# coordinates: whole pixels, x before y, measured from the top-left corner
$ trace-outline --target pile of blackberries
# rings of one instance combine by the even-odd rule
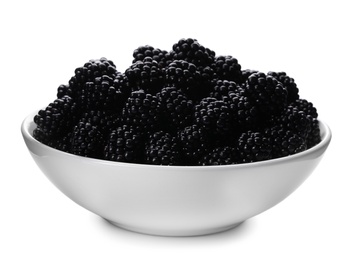
[[[320,142],[320,133],[317,110],[312,103],[300,98],[295,81],[284,72],[272,72],[264,73],[254,70],[242,69],[236,58],[229,56],[216,56],[215,52],[201,45],[197,40],[189,38],[180,40],[174,44],[171,51],[166,51],[147,45],[139,47],[134,51],[132,64],[123,72],[118,71],[113,62],[105,58],[90,61],[76,69],[68,84],[60,85],[57,92],[57,99],[36,114],[34,120],[37,126],[33,133],[34,138],[43,143],[56,149],[81,156],[123,162],[163,165],[218,165],[247,163],[272,159],[290,155],[306,150]]]

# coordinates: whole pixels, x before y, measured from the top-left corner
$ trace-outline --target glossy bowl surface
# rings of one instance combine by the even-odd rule
[[[291,156],[260,162],[236,165],[214,166],[158,166],[115,162],[82,157],[59,151],[43,144],[34,139],[32,135],[35,125],[32,112],[23,122],[21,128],[24,140],[33,158],[41,170],[53,184],[67,196],[79,205],[109,221],[113,224],[122,228],[147,234],[169,236],[190,236],[210,234],[233,228],[242,222],[274,206],[283,200],[299,187],[313,171],[320,161],[331,140],[331,132],[328,126],[320,121],[322,139],[320,143],[306,151]]]

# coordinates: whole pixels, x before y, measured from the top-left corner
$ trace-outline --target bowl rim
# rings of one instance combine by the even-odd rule
[[[119,162],[93,158],[81,156],[65,152],[54,148],[44,144],[35,139],[28,129],[34,124],[34,117],[38,112],[40,110],[36,110],[36,111],[29,114],[22,122],[21,127],[21,131],[24,139],[25,139],[32,143],[49,151],[56,153],[60,156],[65,156],[74,159],[84,160],[91,163],[101,164],[113,166],[132,167],[138,167],[136,168],[144,167],[162,169],[171,169],[169,168],[178,169],[202,169],[225,168],[231,168],[238,169],[252,167],[258,167],[266,165],[266,166],[279,163],[285,161],[298,159],[314,153],[324,147],[328,146],[331,140],[332,136],[331,130],[329,126],[323,121],[318,118],[319,123],[321,131],[321,141],[314,146],[304,151],[291,155],[283,157],[261,161],[255,162],[237,164],[219,165],[194,166],[170,165],[156,165],[136,163],[123,162]]]

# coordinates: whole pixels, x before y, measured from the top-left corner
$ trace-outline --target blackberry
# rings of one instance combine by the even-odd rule
[[[211,94],[210,92],[210,97],[217,98],[215,99],[222,100],[223,98],[224,97],[228,97],[230,93],[233,93],[237,91],[238,87],[238,86],[234,81],[222,80],[217,80],[212,82],[213,88]]]
[[[259,113],[258,109],[255,104],[253,104],[249,98],[240,95],[235,92],[231,92],[227,97],[223,97],[223,100],[227,102],[230,106],[230,110],[233,118],[234,129],[237,133],[245,131],[250,129],[254,130],[258,130],[262,127],[263,123]]]
[[[314,118],[317,118],[318,116],[317,110],[312,103],[304,99],[298,99],[294,101],[289,105],[296,107],[301,111],[305,112],[308,115]]]
[[[78,102],[82,94],[82,90],[84,89],[86,82],[94,82],[95,77],[100,77],[104,75],[109,75],[107,76],[114,77],[118,73],[114,64],[112,61],[105,58],[95,59],[90,60],[81,67],[75,68],[75,74],[69,81],[69,85],[67,86],[63,85],[59,86],[57,94],[58,98],[60,98],[64,95],[69,95],[73,98]]]
[[[87,82],[82,92],[82,94],[85,100],[85,105],[87,110],[91,109],[95,110],[99,110],[110,111],[117,113],[122,109],[123,103],[123,99],[122,94],[120,90],[114,86],[114,80],[111,76],[104,75],[103,76],[95,78],[94,82]]]
[[[268,71],[268,75],[273,77],[277,79],[278,81],[282,83],[282,84],[287,90],[287,101],[288,103],[293,102],[298,99],[299,99],[299,93],[298,95],[299,90],[293,78],[289,77],[285,72],[274,72],[270,71],[269,73]]]
[[[71,97],[73,96],[72,89],[69,85],[65,84],[61,84],[58,88],[57,93],[57,98],[61,98],[65,96],[69,96]]]
[[[157,128],[159,122],[160,112],[160,103],[158,99],[154,96],[145,92],[144,90],[139,90],[137,91],[133,91],[130,96],[127,100],[124,107],[123,107],[121,116],[121,120],[123,124],[129,125],[137,127],[141,131],[146,131],[153,130]]]
[[[254,132],[250,130],[249,131],[242,133],[238,139],[236,149],[237,147],[238,161],[241,163],[247,163],[261,161],[271,159],[271,147],[269,139],[263,134],[259,132]]]
[[[218,78],[224,80],[233,81],[240,84],[242,75],[241,69],[241,65],[239,64],[237,59],[231,56],[220,56],[216,57],[214,62],[213,67]]]
[[[120,125],[120,115],[116,113],[114,113],[98,110],[89,110],[81,115],[81,116],[79,120],[81,122],[92,124],[90,125],[97,127],[100,132],[103,136],[105,138],[107,137],[111,130],[112,129],[114,129]]]
[[[140,132],[138,132],[135,128],[131,126],[123,125],[111,130],[108,136],[107,143],[104,148],[104,159],[114,161],[136,163],[140,163],[142,160],[142,152],[144,148],[143,145],[143,138]]]
[[[231,130],[232,121],[230,108],[229,104],[221,100],[218,100],[214,98],[209,97],[201,100],[201,102],[194,107],[194,119],[195,123],[205,128],[207,131],[216,133],[217,134],[224,135],[230,133],[232,129]]]
[[[198,70],[200,75],[199,78],[198,83],[194,85],[193,89],[194,89],[193,93],[191,93],[193,100],[198,101],[205,97],[209,97],[213,89],[213,85],[216,80],[218,79],[217,76],[211,66],[201,67],[201,66],[196,69]]]
[[[295,154],[303,151],[307,149],[307,145],[304,139],[299,136],[292,131],[285,129],[280,126],[273,126],[273,127],[266,129],[265,132],[266,137],[269,138],[272,151],[272,158],[277,158]]]
[[[146,91],[146,92],[154,94],[160,90],[164,82],[164,76],[163,72],[161,68],[159,68],[158,62],[154,60],[150,57],[146,57],[142,61],[138,61],[131,65],[125,72],[125,74],[129,81],[131,85],[135,85],[137,87]]]
[[[180,160],[180,148],[176,136],[174,136],[169,133],[163,131],[159,131],[153,133],[149,135],[146,142],[145,153],[145,161],[147,164],[166,165],[180,165],[181,161]]]
[[[79,114],[79,109],[76,103],[70,96],[66,96],[57,99],[51,103],[44,109],[39,110],[38,114],[34,116],[34,121],[44,134],[49,138],[53,138],[65,135],[72,127],[76,121]],[[35,135],[36,138],[40,135]]]
[[[200,89],[199,80],[201,76],[200,72],[197,69],[195,65],[186,61],[179,60],[175,60],[166,67],[165,72],[165,81],[168,86],[174,86],[178,89],[180,89],[190,97],[193,96],[195,97],[201,93],[199,89]]]
[[[250,75],[246,83],[243,87],[243,90],[241,94],[251,99],[251,102],[256,105],[264,118],[268,118],[272,115],[276,115],[280,113],[287,104],[287,91],[285,87],[277,80],[274,77],[265,75],[264,73],[259,72]]]
[[[122,96],[124,103],[130,95],[132,91],[136,91],[140,89],[139,87],[132,85],[125,73],[118,73],[114,78],[114,80],[113,85],[116,90],[122,93]]]
[[[69,132],[65,135],[61,137],[49,137],[38,127],[34,129],[33,133],[33,137],[40,142],[53,148],[66,152],[71,152],[71,142],[72,132]]]
[[[141,46],[134,50],[133,55],[134,60],[133,58],[132,64],[138,61],[143,61],[145,57],[149,57],[151,58],[157,62],[160,68],[165,68],[172,60],[172,56],[169,52],[147,45],[143,45],[145,46]]]
[[[310,119],[311,125],[311,129],[308,135],[307,140],[307,148],[310,148],[314,146],[320,142],[321,141],[321,137],[320,132],[319,122],[316,118],[309,116],[308,117],[309,121]]]
[[[310,148],[317,144],[321,141],[320,132],[319,122],[317,119],[318,115],[317,110],[312,103],[304,99],[297,99],[297,100],[291,103],[290,105],[303,112],[307,115],[307,118],[309,122],[309,129],[307,139],[307,147]]]
[[[180,90],[179,90],[174,87],[164,87],[156,96],[160,103],[161,116],[160,120],[163,124],[165,129],[167,128],[170,131],[177,131],[182,128],[191,123],[192,119],[193,102],[187,98],[185,94]]]
[[[256,70],[246,69],[244,70],[242,70],[241,73],[241,83],[245,83],[251,75],[260,72]]]
[[[72,138],[72,153],[76,155],[93,158],[101,159],[103,156],[103,150],[104,146],[103,143],[104,141],[102,135],[98,129],[99,128],[89,123],[80,121],[73,129]]]
[[[311,127],[309,119],[306,114],[302,111],[301,111],[296,107],[290,105],[286,108],[281,116],[276,120],[275,124],[277,125],[281,125],[284,129],[289,130],[293,132],[298,135],[305,140],[311,130]]]
[[[178,139],[180,144],[180,148],[182,153],[183,159],[186,165],[195,165],[198,160],[206,153],[207,153],[211,146],[210,139],[208,134],[203,127],[194,124],[189,126],[188,126],[178,132]]]
[[[172,49],[173,49],[175,57],[173,58],[176,60],[184,60],[191,63],[195,64],[197,66],[204,66],[202,67],[208,66],[212,64],[215,58],[215,52],[205,47],[198,43],[199,42],[195,39],[188,38],[186,39],[181,39],[176,43],[174,44]]]
[[[227,146],[223,146],[225,147],[217,147],[215,148],[207,154],[202,157],[198,162],[198,165],[203,165],[201,166],[210,165],[226,165],[238,163],[237,162],[236,150],[234,148]]]

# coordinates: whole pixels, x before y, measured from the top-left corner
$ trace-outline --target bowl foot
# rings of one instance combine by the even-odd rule
[[[220,227],[218,228],[214,228],[198,230],[160,230],[143,228],[131,226],[129,226],[122,224],[106,219],[105,218],[106,221],[115,226],[126,230],[138,233],[157,236],[183,237],[197,236],[208,235],[223,232],[237,227],[243,223],[244,221],[240,222],[227,226]]]

